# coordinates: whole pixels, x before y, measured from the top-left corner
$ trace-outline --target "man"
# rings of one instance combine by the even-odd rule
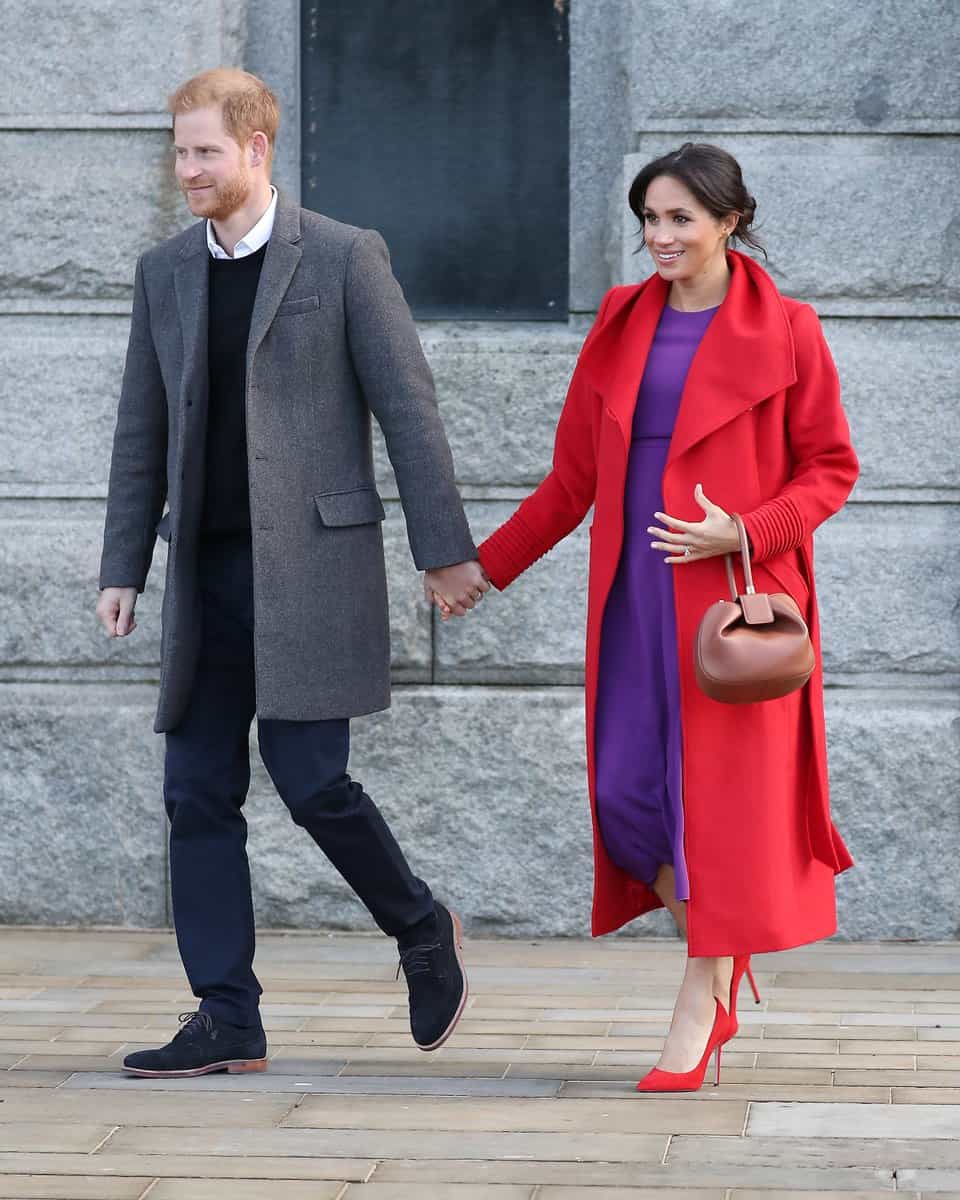
[[[170,867],[175,927],[186,974],[201,1005],[167,1046],[129,1055],[123,1066],[134,1075],[163,1076],[266,1069],[266,1044],[259,1013],[260,986],[253,972],[254,925],[242,808],[249,783],[248,735],[255,714],[262,758],[294,821],[308,831],[398,947],[408,983],[412,1034],[423,1050],[433,1050],[449,1037],[467,1001],[459,922],[412,872],[377,807],[347,772],[350,718],[389,706],[389,629],[381,525],[385,513],[374,483],[370,413],[381,426],[396,475],[414,561],[424,571],[424,592],[463,615],[488,590],[458,495],[428,367],[381,237],[301,209],[271,187],[270,170],[279,119],[277,100],[261,80],[242,71],[218,69],[189,80],[170,97],[177,181],[199,223],[142,255],[137,265],[130,336],[113,449],[97,612],[109,635],[125,638],[135,629],[134,606],[147,577],[157,534],[169,543],[162,623],[160,696],[155,730],[166,734],[164,801],[170,821]]]

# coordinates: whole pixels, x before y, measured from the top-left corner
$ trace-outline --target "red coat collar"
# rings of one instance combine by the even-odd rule
[[[728,292],[706,332],[695,355],[684,386],[667,465],[699,441],[752,406],[796,382],[797,374],[792,330],[779,291],[770,276],[756,261],[737,251],[728,251],[731,279]],[[648,353],[670,286],[656,273],[637,286],[616,289],[607,306],[602,324],[596,328],[581,356],[580,365],[604,397],[629,444],[638,391]]]

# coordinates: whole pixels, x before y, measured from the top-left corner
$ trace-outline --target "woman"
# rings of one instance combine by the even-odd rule
[[[732,240],[759,247],[751,228],[755,207],[735,158],[716,146],[688,143],[643,168],[628,195],[657,271],[641,284],[609,291],[579,357],[557,431],[553,470],[480,549],[481,564],[501,591],[594,510],[591,538],[586,666],[588,762],[595,845],[594,935],[610,932],[650,909],[667,906],[689,942],[686,971],[660,1061],[638,1090],[687,1090],[701,1085],[710,1058],[736,1032],[736,992],[752,952],[770,952],[828,937],[836,928],[834,876],[853,863],[830,819],[812,539],[813,529],[842,506],[858,474],[835,369],[813,308],[780,295],[772,279],[754,260],[728,247]],[[697,689],[692,644],[707,606],[728,594],[723,556],[739,548],[731,513],[739,512],[747,525],[757,590],[790,593],[805,614],[819,663],[807,686],[779,700],[743,706],[717,703]]]

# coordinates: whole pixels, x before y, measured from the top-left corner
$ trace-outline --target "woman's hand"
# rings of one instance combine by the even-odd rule
[[[446,620],[451,614],[463,616],[481,600],[484,593],[490,589],[491,585],[478,560],[469,560],[455,565],[427,570],[423,578],[424,595],[428,603],[435,603]]]
[[[439,589],[439,578],[444,572],[428,571],[424,577],[424,591],[427,602],[436,606],[440,612],[442,620],[446,621],[452,616],[465,616],[468,609],[472,609],[480,602],[484,593],[491,589],[492,583],[478,561],[475,560],[460,566],[471,568],[458,598]],[[446,572],[457,568],[446,568]]]
[[[667,551],[670,555],[664,561],[669,564],[681,565],[739,550],[739,539],[736,526],[731,516],[705,496],[702,487],[698,482],[694,492],[694,498],[705,514],[704,520],[697,522],[687,522],[660,512],[654,514],[655,518],[670,528],[648,527],[647,532],[660,539],[650,543],[654,550]]]

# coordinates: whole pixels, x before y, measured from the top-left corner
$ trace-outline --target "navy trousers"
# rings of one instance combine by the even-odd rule
[[[256,707],[253,644],[254,612],[250,538],[233,537],[203,541],[200,556],[202,638],[196,676],[187,712],[177,728],[166,735],[164,802],[170,822],[170,869],[174,919],[180,953],[193,992],[213,1017],[237,1025],[257,1025],[260,986],[253,970],[255,935],[249,868],[246,851],[247,827],[242,811],[250,780],[248,738]],[[315,721],[260,720],[257,727],[261,757],[294,822],[304,827],[365,905],[384,933],[396,937],[434,911],[431,891],[412,872],[376,805],[346,772],[349,752],[349,719]]]

